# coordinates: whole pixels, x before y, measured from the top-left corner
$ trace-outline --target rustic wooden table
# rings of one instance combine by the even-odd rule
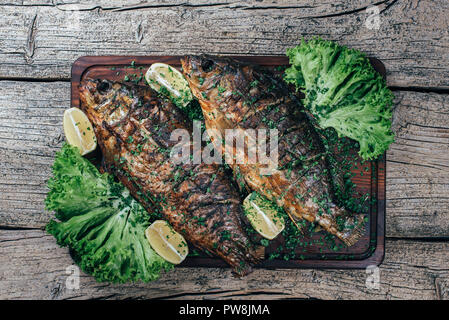
[[[54,4],[75,1],[29,0],[0,0],[0,299],[171,298],[215,299],[229,298],[417,299],[449,299],[449,3],[445,0],[344,1],[340,0],[305,1],[235,1],[171,0],[146,2],[117,0],[80,1],[76,4]],[[63,111],[70,106],[70,68],[75,59],[83,55],[170,55],[202,52],[241,55],[263,55],[284,54],[286,48],[297,45],[301,38],[318,35],[364,51],[384,62],[388,72],[388,83],[396,96],[393,125],[396,137],[387,154],[387,184],[386,257],[380,269],[380,288],[366,287],[366,270],[258,270],[243,279],[234,279],[228,269],[179,268],[148,284],[113,285],[96,283],[92,277],[82,274],[79,290],[71,290],[66,287],[66,268],[73,264],[67,249],[58,247],[53,237],[46,234],[43,228],[53,214],[44,210],[43,200],[47,191],[46,184],[55,153],[61,147],[64,137],[61,123]],[[376,11],[371,6],[376,3],[380,20],[369,16]]]

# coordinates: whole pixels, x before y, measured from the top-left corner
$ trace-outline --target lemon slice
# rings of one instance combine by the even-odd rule
[[[65,136],[67,141],[70,145],[75,146],[79,148],[82,155],[84,155],[96,149],[97,143],[96,137],[91,124],[89,120],[84,112],[77,108],[71,108],[66,110],[65,110],[63,118],[63,125]]]
[[[279,233],[283,231],[285,226],[283,217],[279,214],[276,208],[270,201],[258,194],[254,192],[246,197],[243,203],[244,211],[248,219],[255,230],[262,236],[267,239],[271,240],[275,238]]]
[[[162,220],[157,220],[150,225],[145,231],[145,235],[151,246],[162,258],[169,262],[174,264],[178,264],[182,262],[186,257],[188,253],[188,247],[186,242],[183,236],[175,231],[166,221]]]
[[[145,78],[150,87],[163,94],[170,96],[176,105],[183,107],[186,106],[193,98],[193,96],[187,81],[181,72],[167,64],[161,63],[155,63],[150,66],[145,75]]]

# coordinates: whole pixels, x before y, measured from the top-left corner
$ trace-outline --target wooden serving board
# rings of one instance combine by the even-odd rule
[[[379,265],[382,261],[384,256],[385,230],[385,176],[386,156],[384,155],[376,161],[368,162],[354,167],[350,170],[355,176],[351,179],[356,185],[356,192],[368,194],[375,200],[370,202],[366,209],[369,213],[369,219],[363,236],[356,244],[350,247],[340,248],[337,253],[327,244],[322,244],[320,240],[327,235],[324,231],[314,233],[308,238],[304,238],[305,245],[298,249],[298,259],[266,259],[257,267],[268,268],[365,268],[371,265]],[[82,79],[105,79],[121,81],[125,80],[143,84],[143,76],[150,65],[156,62],[166,63],[176,68],[180,68],[180,56],[84,56],[75,61],[72,66],[71,89],[71,107],[79,107],[80,102],[78,86]],[[236,59],[270,68],[288,65],[288,59],[284,56],[232,56]],[[203,254],[197,256],[190,256],[179,266],[192,267],[224,267],[228,265],[220,259]],[[265,248],[265,256],[267,257],[279,247],[284,245],[284,239],[280,235]],[[382,62],[373,58],[369,58],[373,66],[384,78],[387,72]],[[339,240],[335,244],[342,244]]]

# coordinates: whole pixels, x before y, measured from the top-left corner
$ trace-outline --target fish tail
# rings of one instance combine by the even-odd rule
[[[348,246],[352,246],[362,237],[365,232],[366,219],[365,219],[366,215],[362,214],[350,216],[348,211],[343,208],[335,206],[330,209],[332,213],[332,217],[325,217],[318,220],[319,224],[331,233],[337,236],[341,240]],[[341,216],[343,222],[339,222],[338,220]]]
[[[237,277],[241,277],[246,275],[252,272],[255,265],[259,263],[263,258],[262,253],[258,248],[257,251],[242,252],[236,255],[234,259],[228,259],[228,263],[232,266],[232,273]]]
[[[355,244],[363,235],[365,231],[365,220],[363,215],[361,215],[356,217],[356,220],[354,224],[352,229],[347,233],[345,235],[342,239],[347,246],[351,246]]]

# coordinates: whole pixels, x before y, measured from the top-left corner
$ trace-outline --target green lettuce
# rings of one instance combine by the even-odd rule
[[[360,51],[341,46],[331,41],[326,41],[319,38],[313,38],[307,42],[303,40],[299,46],[286,50],[291,66],[285,72],[284,78],[286,82],[293,84],[305,94],[304,105],[316,119],[320,127],[324,129],[331,127],[335,129],[339,136],[345,136],[357,141],[360,146],[359,155],[364,159],[373,159],[384,153],[387,148],[394,140],[394,135],[391,130],[392,105],[393,95],[386,85],[385,81],[379,73],[374,70],[367,57]]]
[[[49,180],[48,185],[50,190],[45,201],[46,209],[55,211],[56,217],[59,221],[51,220],[46,227],[47,231],[55,237],[59,245],[69,247],[74,258],[83,271],[94,276],[98,281],[117,282],[121,283],[139,281],[147,282],[157,279],[161,271],[170,269],[174,266],[162,259],[151,247],[145,237],[144,232],[150,223],[150,216],[144,208],[131,196],[129,192],[122,184],[115,182],[112,176],[108,174],[101,174],[93,164],[81,156],[78,149],[65,143],[61,151],[57,153],[53,168],[53,177]]]

